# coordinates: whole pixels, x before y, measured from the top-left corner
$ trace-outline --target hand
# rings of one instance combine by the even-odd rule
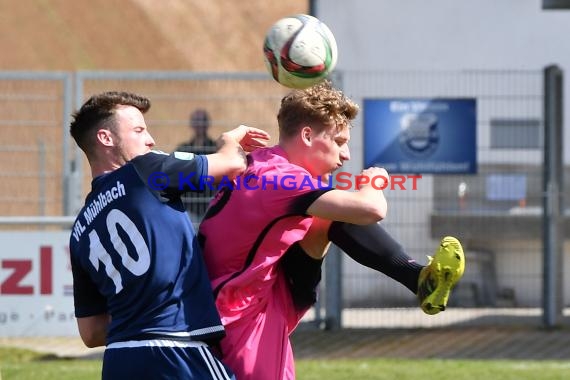
[[[357,186],[359,189],[364,186],[369,185],[373,186],[375,188],[385,189],[388,185],[390,181],[389,175],[386,169],[378,167],[369,167],[371,168],[364,169],[358,177],[357,180]]]
[[[236,128],[225,133],[231,138],[239,144],[245,152],[251,152],[259,148],[267,146],[270,136],[267,132],[257,128],[250,127],[243,125],[241,125]]]
[[[364,169],[361,173],[361,175],[366,176],[370,178],[372,178],[376,176],[381,176],[386,177],[387,180],[389,180],[389,175],[386,169],[379,167],[369,167],[371,168]]]

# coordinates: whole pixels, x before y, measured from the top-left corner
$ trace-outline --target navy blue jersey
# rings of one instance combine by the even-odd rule
[[[92,189],[75,222],[70,239],[70,253],[74,284],[75,317],[86,317],[108,312],[112,318],[107,337],[107,343],[160,337],[196,340],[220,339],[224,333],[214,302],[209,281],[194,229],[180,199],[182,192],[199,188],[200,182],[207,174],[207,161],[205,157],[178,153],[170,155],[152,152],[136,158],[117,170],[97,177],[92,181]]]

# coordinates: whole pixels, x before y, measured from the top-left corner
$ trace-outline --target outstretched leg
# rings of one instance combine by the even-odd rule
[[[305,238],[291,247],[282,259],[282,265],[285,270],[295,302],[304,308],[310,307],[316,300],[316,288],[321,278],[322,259],[331,240],[349,256],[359,263],[387,275],[407,287],[410,291],[418,296],[422,310],[428,314],[436,314],[445,309],[451,290],[464,273],[465,259],[461,245],[457,239],[448,236],[443,239],[434,256],[429,258],[428,266],[420,265],[404,251],[403,247],[377,223],[369,225],[357,225],[341,222],[331,222],[317,218]]]
[[[434,256],[429,258],[429,262],[427,266],[420,265],[407,255],[399,244],[378,224],[363,226],[338,222],[334,222],[329,229],[329,239],[337,245],[351,257],[361,264],[381,272],[401,283],[418,296],[422,310],[427,314],[435,314],[445,310],[451,290],[464,273],[465,259],[461,245],[458,240],[452,237],[444,237]]]
[[[418,287],[418,280],[421,270],[425,267],[418,263],[412,258],[405,253],[403,247],[377,223],[369,225],[358,225],[340,222],[333,222],[328,231],[328,238],[358,263],[385,274],[407,287],[412,293],[416,294]]]

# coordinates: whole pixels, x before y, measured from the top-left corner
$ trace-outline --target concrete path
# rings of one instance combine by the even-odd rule
[[[543,360],[547,359],[570,360],[570,329],[547,330],[527,327],[455,327],[451,328],[407,329],[346,329],[338,331],[326,331],[301,329],[292,336],[294,350],[297,358],[317,359],[330,358],[368,358],[377,357],[402,358],[482,359],[530,359]],[[29,338],[0,338],[0,346],[20,347],[59,357],[100,359],[104,348],[89,349],[85,347],[79,338],[27,337]]]
[[[455,327],[451,328],[407,329],[347,329],[334,332],[318,331],[297,331],[293,337],[293,348],[297,358],[327,359],[340,358],[429,358],[452,359],[481,359],[570,360],[570,329],[546,330],[528,327]]]
[[[565,313],[563,327],[549,330],[538,327],[542,324],[539,309],[451,309],[435,317],[427,316],[417,309],[355,309],[343,311],[343,326],[348,327],[338,331],[325,331],[316,329],[311,321],[311,312],[292,337],[296,358],[364,358],[369,357],[414,358],[492,359],[557,359],[570,360],[570,326],[567,309]],[[59,357],[101,358],[104,348],[90,349],[84,346],[79,337],[0,337],[0,346],[20,347]]]

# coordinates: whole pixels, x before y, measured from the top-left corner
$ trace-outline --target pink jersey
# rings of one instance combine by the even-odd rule
[[[305,213],[307,209],[315,199],[331,188],[313,177],[304,169],[289,162],[284,151],[279,146],[260,149],[248,155],[250,161],[247,171],[235,182],[233,190],[221,190],[212,202],[199,230],[204,255],[212,286],[216,295],[216,304],[227,333],[222,342],[223,359],[236,373],[237,379],[294,379],[294,370],[291,348],[288,337],[306,311],[295,309],[284,277],[277,264],[280,258],[292,244],[302,239],[312,223],[312,218]]]

